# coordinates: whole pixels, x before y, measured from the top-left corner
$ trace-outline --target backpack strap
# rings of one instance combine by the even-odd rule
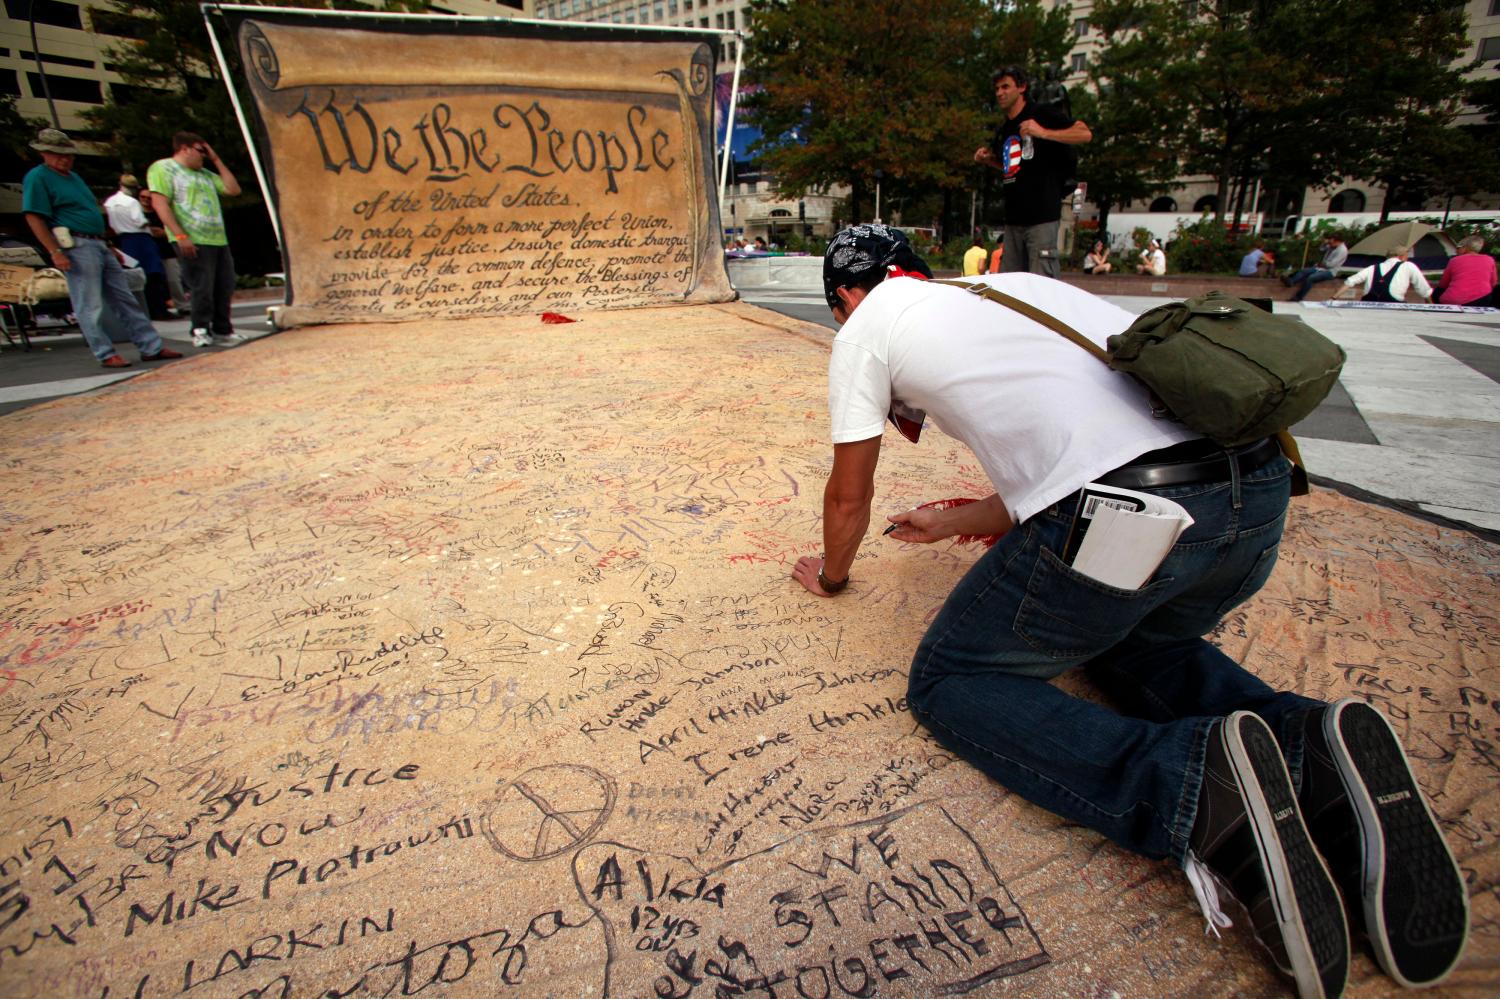
[[[1031,305],[981,283],[972,283],[954,280],[933,280],[928,283],[955,286],[1018,312],[1065,337],[1108,365],[1109,357],[1107,352],[1062,321]],[[1310,490],[1306,469],[1295,441],[1289,431],[1283,430],[1276,435],[1283,453],[1293,463],[1292,480],[1292,496],[1306,495]],[[1165,411],[1156,396],[1151,393],[1152,410],[1159,415]]]
[[[952,280],[934,280],[930,283],[957,287],[1013,310],[1058,333],[1090,353],[1103,363],[1109,365],[1109,356],[1105,350],[1074,329],[1055,317],[1029,304],[981,283],[974,283]]]

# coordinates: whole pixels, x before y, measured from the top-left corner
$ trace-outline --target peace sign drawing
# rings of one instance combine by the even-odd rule
[[[530,769],[500,789],[488,811],[481,818],[481,829],[492,847],[504,855],[523,862],[545,861],[586,844],[598,833],[612,813],[616,792],[613,780],[591,767],[573,764],[549,764]]]

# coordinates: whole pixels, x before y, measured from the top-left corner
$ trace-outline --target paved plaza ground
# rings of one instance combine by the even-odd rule
[[[292,329],[104,383],[76,336],[0,357],[17,409],[0,416],[0,608],[0,996],[62,997],[565,996],[762,994],[926,996],[1277,996],[1285,990],[1240,926],[1211,938],[1179,870],[1132,855],[1013,796],[932,742],[905,704],[906,669],[922,631],[979,549],[868,539],[844,597],[819,601],[788,579],[788,565],[820,547],[829,329],[750,304],[580,314],[578,324],[543,325],[537,317]],[[1308,314],[1350,351],[1346,396],[1302,436],[1314,470],[1392,488],[1427,520],[1321,488],[1294,503],[1273,579],[1212,636],[1271,683],[1324,699],[1359,695],[1395,722],[1468,880],[1475,916],[1465,961],[1439,995],[1490,996],[1500,968],[1500,868],[1494,673],[1500,660],[1498,545],[1441,517],[1496,512],[1429,479],[1470,462],[1494,479],[1492,328],[1450,320]],[[966,450],[935,431],[914,448],[892,435],[883,450],[874,508],[884,512],[987,488]],[[1401,992],[1358,947],[1349,995],[1393,996]],[[816,293],[758,291],[754,299],[821,322],[828,315]],[[1417,428],[1438,423],[1444,450],[1418,465]],[[1058,681],[1079,696],[1098,696],[1080,676]],[[162,330],[182,348],[186,324]]]

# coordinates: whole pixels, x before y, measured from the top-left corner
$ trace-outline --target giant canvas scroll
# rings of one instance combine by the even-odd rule
[[[711,135],[713,49],[702,34],[575,29],[488,19],[367,17],[234,7],[220,12],[243,71],[261,164],[281,228],[290,292],[280,324],[444,318],[732,300],[719,246]]]

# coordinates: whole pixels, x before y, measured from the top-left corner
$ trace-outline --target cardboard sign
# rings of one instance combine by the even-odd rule
[[[6,264],[0,264],[0,301],[7,302],[19,302],[24,298],[26,288],[34,272],[32,268]]]
[[[676,33],[613,33],[451,18],[383,19],[242,11],[228,12],[259,127],[258,143],[282,231],[290,293],[282,324],[474,316],[725,301],[733,298],[718,245],[711,134],[713,49],[699,36]]]

